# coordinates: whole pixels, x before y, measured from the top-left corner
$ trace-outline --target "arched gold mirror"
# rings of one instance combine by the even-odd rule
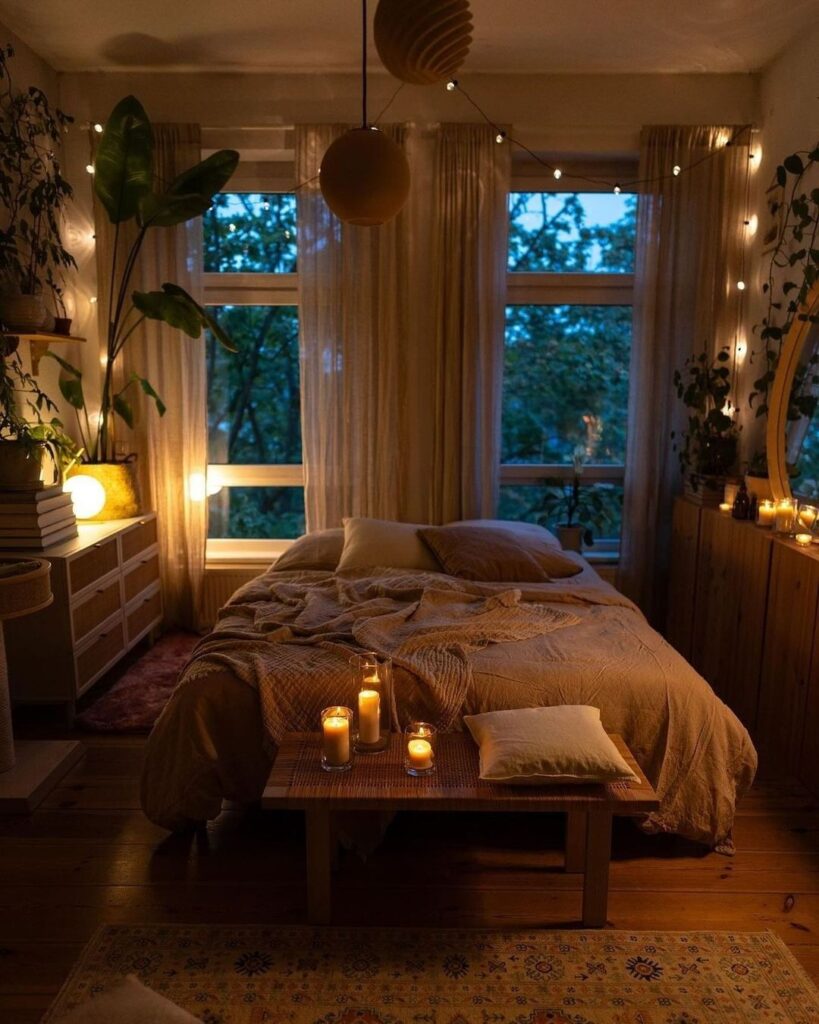
[[[819,375],[819,325],[806,318],[819,315],[819,282],[810,291],[800,314],[804,319],[795,318],[783,343],[769,405],[766,444],[769,477],[774,499],[778,500],[792,497],[795,490],[799,496],[815,500],[819,499],[819,401],[812,416],[804,415],[795,419],[789,417],[796,386],[798,394],[806,398],[819,396],[819,384],[814,384],[813,377]],[[788,468],[798,467],[798,476],[792,479]]]

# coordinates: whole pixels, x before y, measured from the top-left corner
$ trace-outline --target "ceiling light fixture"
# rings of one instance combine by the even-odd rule
[[[378,226],[395,217],[407,200],[410,184],[409,166],[402,148],[376,127],[367,122],[367,1],[362,0],[362,122],[360,127],[348,131],[332,143],[325,153],[320,166],[320,186],[322,194],[331,211],[343,222],[363,226]]]
[[[472,39],[472,19],[469,0],[408,0],[380,0],[374,19],[374,37],[379,56],[388,71],[403,82],[420,85],[431,85],[451,77],[462,65],[468,55]]]

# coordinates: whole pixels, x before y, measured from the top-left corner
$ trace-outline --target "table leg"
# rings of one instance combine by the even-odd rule
[[[322,808],[311,808],[305,812],[306,824],[307,895],[308,899],[308,920],[314,924],[326,924],[330,922],[331,910],[332,832],[329,810]]]
[[[580,873],[584,872],[586,845],[587,821],[587,813],[583,811],[569,811],[566,816],[565,859],[565,872],[570,873]]]
[[[583,896],[583,925],[589,927],[601,927],[606,924],[607,914],[609,871],[611,852],[612,816],[609,809],[595,809],[588,811]]]

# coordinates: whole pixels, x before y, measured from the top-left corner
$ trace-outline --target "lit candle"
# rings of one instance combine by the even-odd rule
[[[762,527],[773,527],[776,514],[776,507],[774,502],[770,500],[764,500],[759,503],[757,513],[757,524]]]
[[[343,716],[329,716],[323,720],[323,752],[327,763],[333,766],[339,766],[347,764],[350,760],[350,735],[348,718]]]
[[[432,745],[428,740],[416,738],[408,742],[407,749],[409,762],[411,767],[417,770],[427,770],[432,767]]]
[[[808,505],[799,507],[798,517],[799,523],[807,530],[812,530],[816,523],[819,511],[816,507]]]
[[[359,738],[362,743],[369,744],[377,743],[380,738],[380,695],[377,690],[366,689],[359,692],[358,699],[359,723]]]
[[[798,545],[803,546],[807,546],[811,545],[812,541],[812,535],[808,533],[800,533],[796,535],[795,539]]]
[[[775,518],[775,529],[777,533],[784,534],[790,534],[793,526],[794,510],[793,504],[789,499],[784,499],[776,505]]]
[[[724,502],[732,507],[740,486],[735,483],[726,483],[724,487]]]
[[[720,512],[724,514],[729,514],[732,510],[732,506],[729,502],[720,503],[719,508]]]

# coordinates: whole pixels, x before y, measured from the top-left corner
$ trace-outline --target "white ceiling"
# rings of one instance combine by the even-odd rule
[[[57,70],[145,68],[214,70],[345,71],[357,68],[360,0],[0,0],[0,19]],[[471,0],[475,26],[473,47],[464,70],[473,72],[630,73],[673,72],[745,72],[760,70],[819,15],[819,0]]]

